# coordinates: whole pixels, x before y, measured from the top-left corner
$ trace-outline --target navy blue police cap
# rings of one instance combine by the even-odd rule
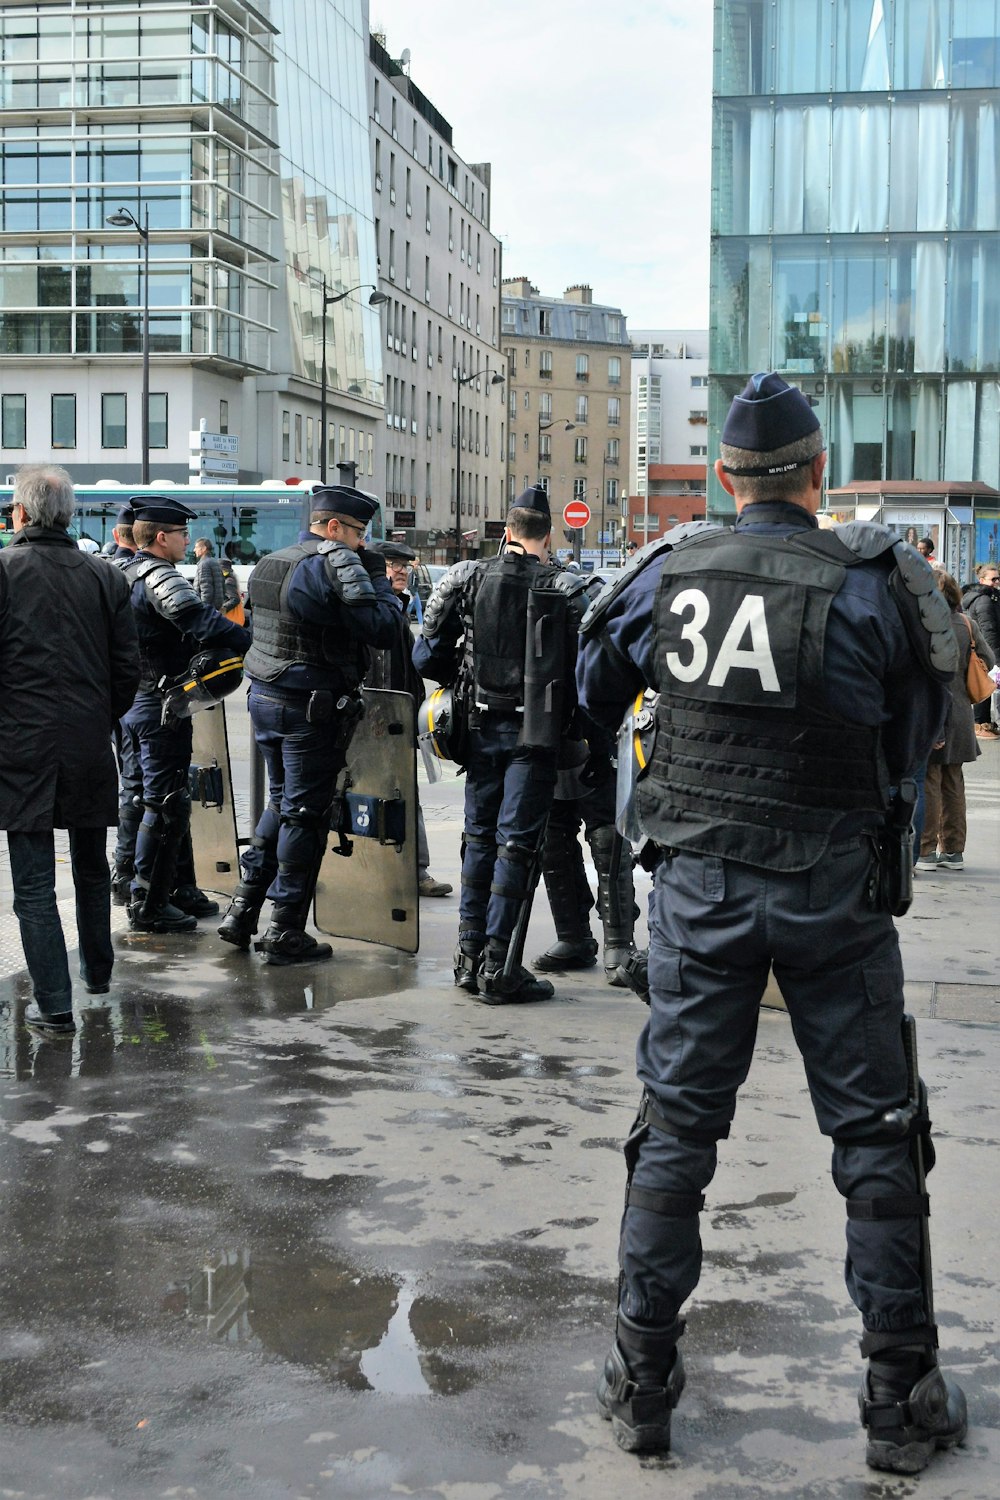
[[[415,551],[405,544],[391,540],[386,540],[375,545],[371,550],[381,553],[385,558],[392,560],[414,561],[416,557]]]
[[[164,495],[152,496],[132,496],[129,502],[135,522],[150,522],[160,526],[182,526],[197,518],[197,512],[188,507],[175,498]]]
[[[817,431],[821,425],[814,409],[799,389],[786,383],[778,374],[771,372],[754,374],[742,392],[733,399],[721,436],[722,444],[752,452],[773,453]],[[726,472],[751,476],[772,475],[788,471],[811,459],[793,463],[753,468],[723,466]]]
[[[371,496],[351,487],[339,485],[317,485],[312,490],[311,513],[332,516],[344,516],[367,525],[378,512],[380,503]]]
[[[530,487],[521,493],[511,504],[510,511],[517,509],[526,509],[544,514],[551,519],[550,510],[546,493],[542,487],[536,485]]]
[[[132,526],[135,520],[135,516],[132,504],[130,501],[129,503],[121,507],[116,517],[115,526]]]

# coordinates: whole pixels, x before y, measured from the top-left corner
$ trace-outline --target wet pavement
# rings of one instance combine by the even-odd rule
[[[856,1407],[858,1321],[843,1289],[843,1205],[829,1181],[829,1144],[817,1135],[786,1015],[762,1011],[755,1062],[704,1213],[705,1273],[688,1311],[687,1381],[670,1458],[639,1461],[617,1451],[591,1397],[610,1329],[623,1172],[619,1147],[636,1101],[632,1056],[643,1007],[590,973],[557,981],[557,998],[541,1006],[490,1010],[450,986],[457,899],[423,901],[420,955],[337,942],[333,962],[302,970],[270,969],[216,941],[211,925],[191,939],[116,934],[118,958],[109,1011],[76,1009],[82,1026],[73,1042],[38,1041],[17,1023],[29,990],[22,973],[0,980],[0,1385],[0,1494],[60,1500],[158,1496],[261,1500],[277,1497],[665,1497],[996,1498],[1000,1465],[996,1270],[1000,1052],[996,959],[1000,744],[970,771],[970,840],[965,876],[920,877],[914,910],[900,925],[940,1161],[931,1180],[938,1316],[946,1362],[969,1393],[969,1443],[913,1481],[866,1471]],[[423,789],[435,875],[457,882],[461,782]],[[541,908],[533,919],[529,954],[549,941],[552,924]],[[4,873],[0,903],[9,942],[10,888]]]

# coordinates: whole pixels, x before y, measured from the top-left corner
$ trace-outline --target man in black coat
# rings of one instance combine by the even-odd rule
[[[976,582],[966,589],[962,597],[962,607],[978,626],[996,661],[1000,661],[1000,567],[995,563],[980,563],[976,569]],[[976,737],[986,739],[1000,739],[1000,731],[993,721],[994,695],[975,706],[974,716]]]
[[[7,831],[16,914],[35,997],[25,1013],[26,1024],[53,1035],[73,1033],[72,992],[65,942],[56,903],[53,828],[68,828],[79,936],[81,976],[88,993],[103,993],[109,989],[113,960],[110,927],[110,876],[106,854],[107,828],[117,822],[117,773],[111,744],[114,724],[132,702],[140,676],[136,632],[125,577],[105,560],[78,548],[67,530],[75,505],[72,481],[64,468],[27,465],[18,472],[12,505],[13,542],[0,553],[0,669],[4,689],[0,697],[0,826]]]
[[[413,663],[413,639],[408,620],[408,609],[412,598],[406,587],[416,555],[413,550],[404,544],[389,540],[379,544],[377,549],[385,559],[387,577],[399,608],[396,634],[391,646],[382,650],[370,649],[371,664],[365,679],[365,685],[372,688],[408,692],[414,699],[415,708],[419,707],[425,696],[424,682]],[[429,850],[422,808],[417,802],[418,886],[420,895],[426,897],[443,897],[452,894],[453,886],[432,876],[429,870]]]

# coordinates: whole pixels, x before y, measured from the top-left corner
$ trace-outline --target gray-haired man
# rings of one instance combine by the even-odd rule
[[[35,997],[25,1013],[26,1023],[48,1033],[71,1034],[75,1029],[67,954],[55,896],[54,828],[68,828],[80,947],[81,976],[88,992],[101,994],[109,989],[113,960],[110,927],[110,877],[106,853],[107,829],[117,822],[117,776],[112,747],[112,727],[131,702],[139,680],[138,650],[127,582],[119,570],[77,547],[67,529],[75,507],[72,481],[64,468],[26,465],[17,475],[12,506],[13,542],[0,553],[0,654],[4,687],[0,700],[0,828],[7,830],[15,908]]]

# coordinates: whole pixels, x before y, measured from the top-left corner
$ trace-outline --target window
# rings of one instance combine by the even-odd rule
[[[616,438],[612,438],[607,441],[606,450],[606,461],[610,463],[618,464],[620,456],[620,439]]]
[[[219,433],[226,436],[229,432],[229,403],[227,399],[220,399],[219,408]]]
[[[619,341],[621,337],[621,320],[619,316],[613,315],[607,316],[607,335],[610,342]]]
[[[614,356],[608,358],[608,384],[618,386],[621,381],[621,361],[620,357]]]
[[[691,457],[707,457],[707,445],[691,445],[689,451]]]
[[[538,314],[538,330],[540,335],[551,335],[551,311],[546,309],[539,309]]]
[[[306,465],[312,465],[314,461],[314,420],[311,416],[306,418]]]
[[[22,449],[26,447],[26,396],[22,394],[3,394],[2,399],[2,434],[0,438],[3,448]]]
[[[126,397],[125,393],[115,394],[103,393],[101,399],[102,423],[101,447],[107,449],[121,449],[127,447],[126,414]]]
[[[539,378],[545,380],[551,380],[552,376],[552,355],[551,351],[546,350],[539,353]]]
[[[514,331],[516,328],[516,307],[504,303],[502,310],[502,328],[506,331]]]
[[[51,444],[52,448],[71,449],[76,447],[76,394],[57,394],[51,396]]]
[[[551,462],[551,434],[542,432],[539,436],[539,462]]]
[[[530,434],[526,431],[524,435],[523,445],[525,453],[526,452],[530,451]]]
[[[690,377],[690,384],[691,388],[705,388],[708,384],[708,376],[695,375]]]
[[[281,446],[281,454],[282,460],[286,462],[290,461],[290,413],[287,409],[282,411]]]
[[[551,394],[545,393],[540,393],[538,397],[538,413],[540,421],[551,420],[552,414],[552,398]]]
[[[589,316],[585,313],[578,312],[574,314],[574,337],[579,340],[587,340],[589,333]]]
[[[548,498],[550,494],[550,487],[551,481],[549,476],[543,476],[537,481],[539,489],[540,487]]]
[[[573,495],[575,501],[582,502],[586,501],[586,478],[576,478],[573,483]]]
[[[619,397],[608,397],[608,411],[607,415],[608,425],[620,425],[621,402]]]
[[[380,122],[380,85],[377,78],[374,83],[373,115],[376,122]]]
[[[295,441],[294,462],[299,465],[302,460],[302,415],[297,413],[295,416]]]
[[[576,356],[576,380],[584,382],[589,380],[589,356],[585,354],[580,354]]]
[[[531,408],[531,394],[530,390],[525,390],[524,395],[524,410],[529,411]]]
[[[575,423],[580,424],[585,424],[588,420],[589,398],[585,395],[580,395],[576,397]]]
[[[619,482],[617,478],[609,478],[606,483],[606,501],[610,504],[617,504],[618,498],[618,484]]]
[[[587,461],[587,447],[588,441],[586,437],[581,437],[574,440],[574,462],[585,464]]]

